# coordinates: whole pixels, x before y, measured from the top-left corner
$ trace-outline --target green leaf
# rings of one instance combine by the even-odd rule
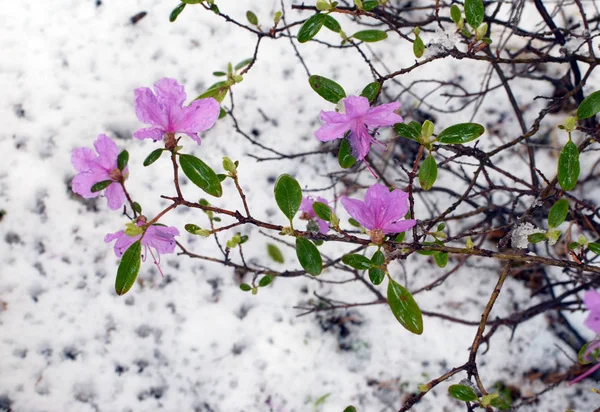
[[[363,3],[363,9],[366,11],[370,11],[377,7],[379,5],[379,1],[377,0],[365,0],[361,3]]]
[[[106,180],[104,181],[98,182],[94,184],[91,188],[91,192],[94,193],[101,191],[105,189],[111,184],[114,182],[111,180]]]
[[[371,259],[372,264],[379,267],[372,267],[369,271],[369,277],[371,281],[374,285],[378,285],[382,283],[385,277],[385,271],[381,268],[385,263],[385,257],[383,253],[379,250],[374,253]]]
[[[203,98],[214,97],[220,104],[224,100],[229,90],[230,84],[226,81],[221,81],[212,85],[202,94],[198,96],[195,100]]]
[[[144,161],[143,164],[146,167],[152,164],[161,157],[162,153],[163,153],[164,149],[156,149],[149,154]]]
[[[239,286],[241,290],[247,292],[252,290],[252,287],[249,285],[245,283],[243,283],[239,285]]]
[[[242,61],[235,65],[235,67],[234,67],[236,71],[247,66],[248,65],[253,61],[253,58],[249,58],[242,60]]]
[[[169,22],[174,22],[178,17],[184,9],[186,5],[186,3],[181,3],[176,7],[174,8],[170,14],[169,20],[171,21]]]
[[[594,340],[583,345],[578,354],[578,360],[580,364],[589,364],[593,362],[597,362],[600,355],[600,349]],[[590,344],[594,344],[594,349],[588,352],[588,349]]]
[[[446,144],[463,144],[475,140],[483,134],[485,130],[483,126],[475,123],[465,123],[461,124],[457,124],[449,127],[444,130],[437,136],[437,140],[441,143]]]
[[[185,175],[197,186],[207,193],[213,196],[218,197],[222,196],[222,189],[220,180],[213,170],[201,160],[191,155],[181,154],[179,157],[181,167]]]
[[[388,303],[393,313],[396,318],[404,328],[413,333],[420,335],[423,331],[423,322],[421,310],[408,290],[390,278],[387,291],[387,295]]]
[[[555,228],[561,225],[566,219],[569,209],[569,202],[565,199],[560,199],[551,207],[548,217],[548,224],[549,228]]]
[[[593,93],[583,100],[579,106],[577,112],[577,117],[580,119],[584,119],[592,117],[600,112],[600,90]]]
[[[258,23],[258,19],[256,15],[251,11],[247,11],[246,13],[246,17],[249,23],[256,26]]]
[[[462,17],[461,11],[459,7],[455,4],[453,6],[452,4],[450,11],[450,15],[452,20],[455,24],[459,24],[460,21]]]
[[[284,214],[291,221],[298,211],[302,200],[302,191],[299,183],[293,177],[288,174],[281,174],[277,180],[274,187],[274,191],[275,199],[280,209]]]
[[[326,16],[324,20],[324,26],[330,30],[334,32],[339,33],[341,32],[341,27],[338,21],[330,15],[326,14],[325,16]]]
[[[578,242],[570,242],[568,245],[568,249],[572,251],[573,251],[581,246]]]
[[[358,254],[347,254],[342,257],[342,262],[347,265],[355,269],[360,270],[365,270],[370,269],[373,265],[370,259],[362,255]]]
[[[415,57],[420,58],[423,56],[425,49],[425,45],[420,36],[417,36],[413,44],[413,52],[415,56]]]
[[[133,202],[132,209],[139,214],[143,213],[142,212],[142,208],[141,205],[137,202]]]
[[[368,42],[377,42],[386,39],[388,36],[385,31],[375,30],[364,30],[356,33],[351,36],[361,41]]]
[[[416,122],[410,122],[409,124],[403,123],[398,123],[393,126],[394,129],[399,136],[418,142],[420,142],[421,130],[421,126]]]
[[[120,171],[123,171],[126,167],[128,163],[129,159],[129,154],[127,150],[122,150],[124,151],[120,152],[117,158],[117,166]]]
[[[354,406],[350,405],[351,406],[346,407],[343,412],[357,412],[357,410]]]
[[[403,233],[398,234],[394,240],[396,242],[400,243],[404,242],[406,236],[406,232],[401,232]]]
[[[300,43],[304,43],[312,39],[320,30],[324,24],[326,19],[326,14],[317,13],[319,14],[315,14],[306,20],[306,21],[299,30],[297,38]]]
[[[536,244],[545,241],[546,239],[545,233],[533,233],[528,236],[528,241],[531,243]]]
[[[600,255],[600,243],[593,242],[589,242],[587,246],[590,251],[598,255]]]
[[[336,104],[342,99],[347,96],[344,90],[340,85],[333,81],[324,77],[317,75],[312,75],[309,79],[309,83],[312,89],[323,98],[328,101],[332,103]]]
[[[424,191],[430,190],[433,186],[437,178],[438,170],[436,161],[431,152],[426,159],[422,163],[419,169],[419,183]]]
[[[500,410],[509,410],[511,409],[511,405],[509,401],[507,401],[504,397],[500,396],[491,400],[490,405]]]
[[[438,267],[443,268],[447,265],[449,256],[447,252],[439,252],[435,254],[434,255],[434,260],[438,266]]]
[[[381,88],[381,84],[378,82],[372,82],[367,85],[362,91],[360,95],[360,96],[365,97],[369,100],[370,103],[373,103],[379,93]]]
[[[338,160],[340,165],[343,169],[347,169],[353,166],[356,162],[356,158],[352,154],[352,150],[348,141],[345,137],[341,142],[338,154]]]
[[[360,223],[353,218],[349,218],[348,220],[349,224],[355,227],[361,228],[359,227],[361,227]]]
[[[471,402],[476,401],[479,399],[473,389],[465,385],[455,384],[456,385],[451,385],[448,389],[449,394],[454,398],[461,401],[467,402]]]
[[[466,19],[470,26],[475,29],[483,22],[484,16],[484,5],[482,0],[465,0],[465,13]]]
[[[320,202],[314,202],[313,205],[313,211],[315,212],[316,216],[328,222],[330,222],[332,218],[333,213],[331,209],[327,204]]]
[[[135,282],[139,272],[141,264],[141,251],[142,247],[140,239],[131,245],[125,252],[122,257],[117,272],[115,287],[116,293],[121,296],[129,291]]]
[[[299,261],[303,269],[308,273],[312,275],[316,276],[320,274],[322,270],[322,259],[320,254],[317,248],[313,243],[306,239],[302,237],[296,237],[296,253]]]
[[[569,191],[575,188],[580,173],[579,152],[576,144],[569,140],[563,148],[560,154],[558,162],[558,181],[562,189],[566,191]]]
[[[272,283],[273,279],[273,276],[269,275],[267,275],[260,279],[258,287],[265,287]]]
[[[272,244],[267,244],[267,251],[269,255],[275,262],[280,263],[284,263],[284,257],[281,251],[276,245]]]
[[[227,73],[220,71],[216,71],[212,73],[214,76],[219,77],[227,76]]]

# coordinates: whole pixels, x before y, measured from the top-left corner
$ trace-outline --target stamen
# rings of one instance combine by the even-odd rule
[[[160,266],[160,254],[158,254],[159,258],[158,262],[152,251],[150,247],[148,247],[148,249],[154,261],[153,263],[156,265],[162,277],[164,278],[164,274]]]

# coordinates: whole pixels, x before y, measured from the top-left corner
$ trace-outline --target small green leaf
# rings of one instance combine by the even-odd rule
[[[446,144],[463,144],[475,140],[483,134],[485,130],[483,126],[475,123],[465,123],[461,124],[457,124],[449,127],[444,130],[437,136],[437,140],[441,143]]]
[[[404,242],[406,236],[406,232],[401,232],[403,233],[398,234],[394,240],[396,242],[400,243]]]
[[[313,90],[323,98],[328,101],[332,103],[336,104],[342,99],[347,96],[344,90],[338,83],[331,80],[321,76],[317,75],[312,75],[309,79],[309,83]]]
[[[483,22],[484,16],[484,5],[482,0],[465,0],[465,13],[466,19],[470,26],[475,29]]]
[[[308,240],[302,237],[296,237],[296,253],[299,261],[303,269],[308,273],[314,276],[316,276],[320,274],[322,270],[322,258],[316,246]]]
[[[548,224],[549,228],[555,228],[561,225],[566,219],[569,209],[569,202],[565,199],[560,199],[551,207],[548,217]]]
[[[213,196],[218,197],[222,196],[223,192],[222,191],[221,182],[215,172],[201,160],[191,155],[181,154],[179,157],[181,167],[185,175],[197,186],[207,193]]]
[[[220,77],[227,76],[227,73],[220,71],[217,71],[213,72],[213,75],[217,77]]]
[[[449,256],[447,252],[439,252],[435,254],[434,255],[434,260],[438,266],[438,267],[443,268],[447,265]]]
[[[276,245],[272,244],[267,244],[267,251],[269,255],[275,262],[280,263],[284,263],[284,257],[281,251]]]
[[[260,279],[258,287],[265,287],[272,283],[273,279],[273,276],[269,275],[267,275]]]
[[[343,412],[357,412],[357,410],[354,406],[350,405],[351,406],[346,407]]]
[[[293,177],[288,174],[282,174],[277,180],[274,187],[274,191],[275,199],[280,209],[288,219],[292,220],[298,211],[302,200],[302,191],[299,183]]]
[[[566,191],[569,191],[575,188],[580,173],[579,152],[576,144],[569,140],[563,148],[560,154],[558,162],[558,181],[562,189]]]
[[[425,45],[420,36],[416,36],[415,40],[413,43],[413,52],[416,58],[420,58],[423,56],[425,49]]]
[[[249,23],[256,26],[257,24],[258,26],[258,19],[256,15],[251,11],[247,11],[246,13],[246,17]]]
[[[124,150],[118,155],[117,160],[117,166],[120,171],[123,171],[126,167],[128,163],[129,159],[129,154],[127,150]]]
[[[394,129],[399,136],[418,142],[420,142],[421,130],[421,126],[416,122],[410,122],[409,124],[403,123],[398,123],[393,126]]]
[[[315,14],[306,20],[306,21],[299,30],[297,38],[300,43],[304,43],[312,39],[320,30],[324,24],[326,19],[326,14],[317,13],[319,14]]]
[[[361,228],[359,227],[361,227],[360,223],[353,218],[349,218],[348,220],[349,224],[355,227]]]
[[[600,243],[593,242],[589,242],[587,246],[590,251],[598,255],[600,255]]]
[[[239,285],[239,286],[241,290],[247,292],[252,290],[252,287],[249,285],[245,283],[243,283]]]
[[[364,30],[356,33],[351,36],[361,41],[368,42],[377,42],[386,39],[388,36],[385,31],[375,30]]]
[[[324,26],[330,30],[334,32],[339,33],[341,32],[341,27],[338,21],[330,15],[326,14],[325,16],[326,16],[324,20]]]
[[[502,396],[499,396],[491,400],[490,405],[500,410],[509,410],[511,409],[511,405],[509,401]]]
[[[482,402],[481,402],[483,406],[490,406],[492,400],[498,398],[499,396],[500,395],[496,393],[492,393],[484,396],[483,395]]]
[[[374,285],[378,285],[382,283],[385,277],[385,271],[381,268],[385,263],[385,257],[383,253],[379,250],[374,253],[371,259],[372,264],[376,266],[369,269],[369,277],[371,281]]]
[[[449,394],[454,398],[461,401],[467,402],[471,402],[476,401],[479,399],[473,389],[465,385],[455,384],[456,385],[451,385],[448,389]]]
[[[358,254],[347,254],[342,257],[342,262],[347,265],[355,269],[360,270],[366,270],[372,268],[373,264],[370,259],[362,255]]]
[[[253,60],[253,58],[249,58],[242,60],[242,61],[235,65],[235,67],[234,67],[236,71],[250,64]]]
[[[436,161],[431,152],[428,157],[423,161],[419,169],[419,182],[423,190],[427,191],[432,188],[437,178],[438,170]]]
[[[137,202],[133,202],[132,209],[139,214],[143,213],[142,212],[142,208],[141,205]]]
[[[205,92],[198,96],[195,100],[203,98],[214,97],[220,104],[224,100],[229,90],[230,84],[226,81],[220,81],[210,86]]]
[[[144,161],[143,164],[146,167],[152,164],[161,157],[162,153],[163,153],[164,149],[156,149],[149,154]]]
[[[450,15],[452,20],[455,24],[459,24],[460,21],[462,17],[461,11],[459,7],[455,4],[453,6],[452,4],[450,11]]]
[[[577,117],[580,119],[584,119],[592,117],[600,112],[600,90],[593,93],[583,100],[579,106],[577,112]]]
[[[125,252],[122,257],[117,272],[115,287],[116,293],[121,296],[129,291],[135,282],[139,272],[141,264],[141,250],[142,248],[140,239],[131,245]]]
[[[237,168],[236,164],[232,161],[229,157],[225,156],[222,161],[222,165],[225,171],[232,173],[236,172]]]
[[[345,137],[341,142],[338,154],[338,160],[340,165],[343,169],[347,169],[353,166],[356,162],[356,158],[352,154],[352,150],[348,141]]]
[[[181,3],[176,7],[174,8],[170,14],[170,16],[169,18],[170,22],[175,22],[175,21],[184,9],[186,7],[186,3]]]
[[[377,0],[363,0],[363,9],[366,11],[370,11],[377,7],[379,5],[379,1]]]
[[[91,192],[94,193],[101,191],[105,189],[111,184],[114,182],[111,180],[106,180],[104,181],[98,182],[94,184],[91,188]]]
[[[320,202],[314,202],[313,205],[313,211],[315,212],[316,216],[328,222],[332,221],[332,217],[333,213],[331,209],[327,204]]]
[[[570,242],[568,245],[568,249],[571,251],[573,251],[581,246],[578,242]]]
[[[404,328],[413,333],[420,335],[423,331],[423,320],[421,311],[414,299],[408,290],[390,278],[387,291],[387,295],[388,303],[393,313],[396,318]]]
[[[545,233],[533,233],[528,236],[528,241],[531,243],[536,244],[542,242],[546,240],[546,236]]]
[[[362,91],[360,95],[360,96],[365,97],[369,100],[370,103],[373,103],[379,93],[381,88],[381,84],[378,82],[372,82],[367,85]]]

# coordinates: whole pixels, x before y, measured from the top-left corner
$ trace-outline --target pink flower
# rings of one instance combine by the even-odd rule
[[[364,201],[342,197],[341,202],[344,207],[351,216],[359,222],[362,226],[371,231],[371,238],[376,243],[381,243],[384,234],[397,233],[403,232],[413,227],[417,222],[412,219],[403,219],[408,210],[408,194],[400,190],[396,189],[390,192],[386,186],[376,183],[367,190]]]
[[[187,97],[184,88],[174,79],[164,78],[155,83],[153,91],[146,87],[135,89],[135,103],[136,115],[141,122],[152,125],[151,127],[139,129],[132,135],[139,140],[149,138],[155,141],[159,140],[167,133],[185,133],[200,145],[201,141],[198,133],[211,128],[218,119],[220,111],[220,104],[213,98],[207,98],[195,100],[188,106],[182,106]]]
[[[598,361],[598,354],[600,350],[600,340],[596,340],[588,343],[585,351],[582,357],[581,362],[585,364],[595,362],[593,361]],[[600,363],[598,363],[589,369],[585,372],[569,382],[570,385],[578,382],[582,380],[586,377],[591,375],[600,368]]]
[[[401,107],[399,102],[384,104],[371,108],[368,99],[364,97],[354,96],[349,96],[342,100],[345,108],[345,113],[339,113],[335,111],[321,111],[320,118],[325,124],[315,132],[316,139],[324,142],[344,137],[349,130],[348,138],[354,157],[359,160],[363,160],[370,150],[371,143],[379,143],[376,139],[372,137],[367,128],[374,128],[386,126],[390,126],[403,121],[402,117],[393,112]]]
[[[600,293],[594,290],[586,291],[583,298],[584,303],[586,307],[590,312],[583,324],[589,328],[597,334],[600,334]]]
[[[105,193],[108,203],[108,207],[113,210],[119,209],[126,202],[126,197],[120,181],[126,179],[128,174],[128,169],[126,168],[121,172],[117,166],[117,158],[119,154],[118,146],[107,136],[101,133],[93,144],[98,155],[96,155],[92,149],[85,147],[77,148],[73,150],[71,160],[72,165],[78,173],[72,181],[72,191],[78,194],[85,198],[93,198],[99,196],[102,191],[91,193],[91,188],[97,183],[109,180],[113,182],[106,188]]]
[[[323,203],[327,205],[328,204],[327,200],[321,197],[317,197],[316,201],[313,197],[307,196],[309,197],[303,197],[299,210],[303,212],[301,218],[306,220],[315,219],[319,227],[319,232],[322,234],[326,234],[329,230],[329,223],[322,219],[317,217],[314,211],[313,206],[315,201]]]
[[[126,234],[124,230],[107,234],[104,239],[106,244],[116,239],[114,246],[114,252],[117,257],[121,257],[128,248],[135,242],[141,238],[141,244],[145,247],[144,252],[144,261],[148,248],[153,256],[152,249],[156,251],[159,258],[161,253],[166,254],[174,252],[176,244],[174,237],[179,235],[178,228],[156,225],[151,225],[143,233],[139,233],[133,236]],[[144,224],[142,220],[138,220],[137,226],[141,228]]]

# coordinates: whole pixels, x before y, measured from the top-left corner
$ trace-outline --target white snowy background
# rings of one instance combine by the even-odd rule
[[[128,188],[150,217],[167,204],[158,195],[174,193],[169,162],[164,158],[146,169],[140,163],[159,144],[131,139],[131,133],[140,127],[133,108],[133,88],[151,85],[162,76],[178,78],[192,99],[217,80],[210,74],[253,55],[255,37],[197,6],[189,6],[173,24],[167,18],[177,1],[160,0],[64,0],[2,0],[0,7],[0,208],[6,212],[0,224],[0,410],[17,412],[66,411],[278,411],[341,411],[351,403],[360,411],[396,411],[417,386],[465,362],[477,328],[426,317],[423,336],[411,335],[398,324],[385,304],[344,312],[352,321],[325,330],[328,314],[298,317],[298,306],[313,298],[313,292],[352,303],[372,300],[360,284],[322,284],[309,277],[278,279],[255,296],[241,291],[232,269],[182,256],[163,256],[164,279],[148,260],[141,269],[140,280],[123,298],[113,292],[118,261],[103,235],[121,229],[127,218],[106,208],[106,200],[84,201],[70,191],[72,148],[91,145],[98,134],[106,133],[131,154]],[[304,71],[287,39],[263,40],[257,64],[233,91],[241,129],[254,132],[260,142],[288,154],[320,148],[312,133],[318,126],[318,112],[333,108],[310,90]],[[268,156],[233,130],[231,119],[223,119],[205,135],[200,148],[184,139],[185,148],[219,170],[223,154],[240,161],[240,179],[255,217],[286,224],[272,197],[272,181],[282,172],[293,173],[305,189],[319,189],[331,184],[326,174],[339,168],[335,158],[325,155],[299,160],[258,163],[247,155]],[[491,350],[479,356],[484,383],[490,387],[498,380],[518,387],[526,397],[546,386],[525,376],[529,371],[561,371],[571,367],[573,352],[548,331],[545,316],[538,316],[516,330],[502,329],[493,337]],[[500,272],[494,261],[472,259],[441,287],[415,296],[422,309],[477,321]],[[305,44],[299,47],[311,72],[334,78],[351,93],[360,91],[371,79],[365,65],[355,51]],[[590,411],[600,403],[587,381],[572,387],[563,384],[523,411]],[[485,126],[506,115],[502,131],[482,137],[481,148],[490,148],[519,134],[504,93],[500,90],[490,95],[474,119]],[[397,79],[404,84],[417,79],[461,77],[474,90],[488,65],[446,59]],[[429,283],[443,273],[426,256],[415,256],[390,268],[394,277],[413,290]],[[181,241],[197,254],[219,256],[213,240],[192,237],[182,230],[185,222],[207,227],[205,214],[179,208],[160,221],[181,228]],[[507,315],[537,302],[523,283],[508,279],[491,317]],[[241,20],[250,8],[267,27],[280,2],[218,0],[220,10]],[[408,67],[415,61],[410,44],[392,38],[372,47],[388,68]],[[416,411],[464,411],[464,406],[449,398],[444,382],[412,409]],[[531,102],[536,95],[553,93],[543,84],[516,83],[514,89],[530,123],[544,101]],[[242,228],[251,240],[245,248],[246,258],[253,263],[275,265],[267,256],[265,244],[273,242],[253,227]],[[223,198],[210,200],[217,206],[241,209],[233,184],[226,183]],[[459,115],[438,116],[438,128],[469,119],[472,110]],[[287,262],[279,268],[298,269],[293,249],[280,244]],[[540,156],[540,168],[551,175],[555,162],[552,153]],[[345,245],[325,245],[322,250],[331,257],[349,249]],[[197,188],[187,183],[183,189],[189,200],[204,197]],[[550,133],[565,115],[560,113],[543,124]],[[345,275],[329,269],[319,278],[344,280]],[[401,99],[406,111],[415,103],[415,97],[405,93]],[[288,20],[310,16],[290,9],[286,0]],[[581,326],[583,313],[570,318],[586,337],[590,337]],[[441,174],[438,184],[453,186],[452,176]],[[143,10],[148,14],[134,25],[129,19]],[[352,23],[340,17],[343,27],[351,32]],[[333,190],[312,193],[334,198]],[[333,34],[323,32],[320,38],[336,41]],[[503,167],[514,167],[516,160],[505,159]],[[442,36],[424,34],[426,43]],[[440,197],[439,204],[443,210],[448,199]]]

